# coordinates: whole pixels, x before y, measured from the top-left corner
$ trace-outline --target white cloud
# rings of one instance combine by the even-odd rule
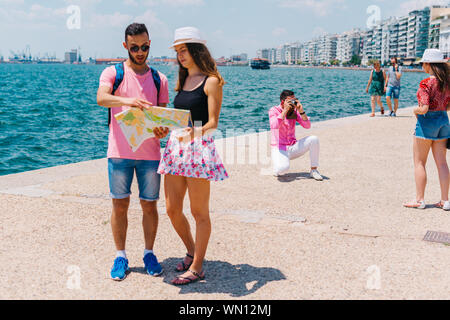
[[[167,25],[167,24],[160,20],[152,10],[148,10],[140,15],[135,17],[133,22],[138,22],[146,24],[152,39],[155,36],[161,38],[172,38],[173,33]]]
[[[291,8],[296,9],[301,11],[305,10],[313,10],[314,13],[319,16],[325,16],[331,13],[334,8],[338,5],[342,6],[344,4],[344,0],[279,0],[279,6],[283,8]]]
[[[65,0],[65,3],[67,3],[67,5],[78,5],[84,7],[90,6],[94,6],[102,2],[102,0]]]
[[[130,6],[138,6],[138,2],[135,0],[124,0],[124,4]]]
[[[37,26],[35,25],[46,26],[50,26],[56,21],[60,21],[67,16],[66,12],[66,8],[49,8],[38,4],[34,4],[27,9],[18,9],[14,8],[2,9],[0,6],[0,17],[1,22],[6,23],[11,26],[12,25],[17,25],[19,24],[25,27],[30,28]]]
[[[24,0],[0,0],[0,5],[9,5],[7,6],[14,5],[20,5],[24,4]]]
[[[323,28],[319,26],[317,27],[315,27],[312,33],[312,35],[317,37],[318,36],[322,36],[327,34],[326,30]]]
[[[166,5],[173,6],[171,7],[190,6],[198,6],[203,5],[205,4],[204,0],[142,0],[142,4],[149,6]]]
[[[118,12],[111,14],[92,14],[89,20],[86,24],[86,27],[91,28],[95,28],[122,27],[132,22],[132,16],[127,14],[123,14]]]
[[[286,29],[281,27],[278,27],[272,30],[272,35],[276,36],[280,36],[287,33],[287,30]]]

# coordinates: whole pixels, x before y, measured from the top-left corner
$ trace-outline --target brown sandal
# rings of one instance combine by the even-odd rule
[[[193,271],[189,269],[188,271],[193,274],[194,277],[184,277],[180,276],[175,278],[172,282],[173,285],[186,285],[194,283],[205,279],[205,274],[203,271],[199,273]]]
[[[178,264],[175,270],[179,272],[188,271],[192,264],[194,259],[194,257],[188,254],[186,254],[186,256],[183,260],[183,261]],[[192,261],[188,264],[185,263],[185,259],[188,258],[192,259]]]

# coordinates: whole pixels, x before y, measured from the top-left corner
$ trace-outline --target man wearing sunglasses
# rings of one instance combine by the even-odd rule
[[[147,273],[152,276],[159,276],[162,272],[162,268],[153,252],[153,248],[157,232],[158,222],[157,202],[159,198],[160,186],[160,176],[157,171],[161,157],[160,148],[160,140],[167,136],[169,131],[167,128],[159,128],[154,131],[157,138],[146,140],[137,151],[133,152],[121,130],[114,115],[130,108],[137,108],[144,109],[154,106],[166,107],[169,102],[168,82],[165,75],[158,73],[160,81],[157,85],[153,72],[146,63],[151,43],[146,25],[134,23],[127,27],[123,46],[128,52],[129,57],[123,64],[122,70],[114,66],[104,70],[101,76],[97,97],[98,104],[110,109],[110,128],[108,154],[108,168],[110,192],[113,204],[113,209],[111,221],[112,232],[117,251],[116,257],[111,272],[111,279],[119,281],[124,280],[129,272],[128,260],[125,249],[128,221],[127,216],[130,200],[132,180],[135,172],[138,181],[140,202],[143,212],[143,226],[145,243],[144,258],[144,263]],[[119,75],[121,81],[117,87]]]

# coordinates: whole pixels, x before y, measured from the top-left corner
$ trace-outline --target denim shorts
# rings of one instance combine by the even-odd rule
[[[159,200],[160,186],[161,177],[157,172],[160,161],[133,160],[125,159],[110,158],[108,161],[108,171],[109,177],[110,195],[112,199],[125,199],[131,196],[131,187],[135,171],[139,189],[139,199],[146,201],[155,201]]]
[[[430,140],[444,140],[450,138],[450,128],[449,119],[446,111],[431,111],[423,115],[418,115],[418,119],[415,132],[415,137]]]
[[[388,97],[392,97],[392,95],[394,99],[398,99],[400,98],[400,94],[401,88],[396,86],[389,86],[387,87],[386,96]]]

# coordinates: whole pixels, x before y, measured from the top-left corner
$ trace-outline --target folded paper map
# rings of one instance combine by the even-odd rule
[[[155,136],[152,129],[159,127],[165,127],[171,130],[180,129],[188,127],[191,122],[191,118],[190,111],[177,109],[156,107],[150,107],[149,109],[143,111],[138,108],[130,108],[130,109],[115,115],[115,117],[133,152],[136,152],[145,140],[156,137]]]

